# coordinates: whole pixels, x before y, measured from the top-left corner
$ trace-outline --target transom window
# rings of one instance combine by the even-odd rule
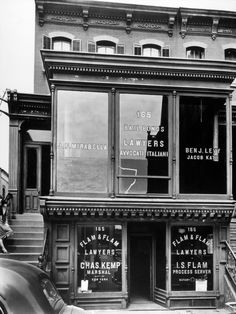
[[[225,52],[225,60],[234,60],[235,62],[236,58],[236,49],[226,49]]]
[[[198,59],[204,59],[205,57],[205,49],[201,47],[195,46],[191,46],[186,49],[186,56],[187,58]]]

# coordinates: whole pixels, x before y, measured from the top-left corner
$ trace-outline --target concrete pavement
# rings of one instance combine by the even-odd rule
[[[226,306],[225,308],[221,309],[171,309],[167,309],[153,302],[151,302],[147,304],[137,303],[130,304],[127,309],[113,310],[95,310],[89,311],[90,313],[88,314],[158,314],[211,314],[231,314],[236,313],[232,308]]]
[[[113,309],[94,310],[88,311],[88,314],[232,314],[236,314],[236,303],[232,303],[227,306],[226,304],[225,307],[226,308],[218,309],[168,309],[154,302],[148,301],[150,302],[145,302],[144,303],[142,299],[138,299],[133,302],[130,303],[127,309],[119,309],[111,310]]]
[[[127,309],[123,310],[92,310],[91,313],[96,314],[158,314],[207,314],[225,314],[236,313],[236,312],[232,312],[226,309],[185,309],[171,310],[167,309],[141,310],[132,310]]]

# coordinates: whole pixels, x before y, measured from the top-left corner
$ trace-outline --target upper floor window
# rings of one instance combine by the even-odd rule
[[[179,120],[179,145],[180,193],[219,194],[226,194],[226,144],[227,140],[226,133],[226,107],[225,98],[202,97],[180,96]]]
[[[113,54],[115,53],[116,49],[116,44],[114,42],[108,41],[98,41],[97,43],[96,50],[98,53]]]
[[[55,50],[66,51],[70,51],[71,49],[71,40],[67,38],[61,37],[56,37],[52,39],[52,49]]]
[[[196,46],[193,46],[186,48],[186,56],[187,58],[198,59],[204,59],[205,57],[205,49],[201,47]]]
[[[60,36],[52,37],[51,37],[44,35],[43,38],[43,49],[51,49],[59,51],[81,51],[81,40],[79,39],[73,39],[73,40],[69,38]]]
[[[146,56],[159,57],[161,54],[161,47],[156,45],[148,44],[144,45],[143,46],[143,55]]]
[[[59,90],[58,94],[57,115],[58,113],[57,126],[57,191],[62,192],[99,193],[108,193],[108,173],[109,169],[108,152],[108,93],[104,92],[96,92]]]
[[[225,60],[234,60],[235,62],[236,58],[236,49],[226,49],[225,52]]]
[[[161,57],[159,56],[169,57],[169,48],[167,47],[162,48],[161,46],[155,44],[151,44],[151,43],[150,44],[138,45],[140,44],[135,44],[134,49],[134,55],[139,55],[153,57]]]
[[[201,97],[197,95],[179,95],[176,102],[176,113],[173,118],[173,99],[170,93],[162,93],[116,90],[116,96],[113,103],[110,90],[104,90],[100,92],[93,90],[57,90],[57,149],[56,191],[72,193],[100,193],[104,195],[110,194],[148,196],[156,195],[165,196],[171,195],[175,184],[175,191],[179,194],[218,194],[223,196],[227,194],[227,148],[226,109],[228,104],[225,97]],[[176,156],[177,173],[172,166],[172,157]]]
[[[88,52],[92,52],[90,53],[96,52],[106,54],[124,54],[124,45],[122,44],[116,44],[115,42],[107,40],[102,40],[95,42],[93,41],[89,41],[88,44]]]
[[[130,94],[120,94],[120,110],[119,155],[118,173],[119,181],[119,193],[124,194],[136,194],[145,195],[153,193],[165,194],[169,194],[169,154],[168,99],[168,95]]]

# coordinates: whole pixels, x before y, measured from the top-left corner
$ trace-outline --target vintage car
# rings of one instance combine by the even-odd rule
[[[88,312],[80,308],[70,305],[65,304],[48,275],[40,269],[27,263],[4,258],[0,258],[0,314],[83,314]]]

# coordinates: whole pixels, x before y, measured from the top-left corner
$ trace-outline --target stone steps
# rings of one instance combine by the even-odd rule
[[[43,248],[44,236],[44,224],[43,219],[41,215],[36,213],[37,214],[17,214],[15,218],[8,222],[15,234],[4,241],[5,245],[9,253],[7,254],[0,254],[0,257],[6,257],[10,259],[14,259],[26,262],[31,264],[38,265],[38,257],[41,253]]]

